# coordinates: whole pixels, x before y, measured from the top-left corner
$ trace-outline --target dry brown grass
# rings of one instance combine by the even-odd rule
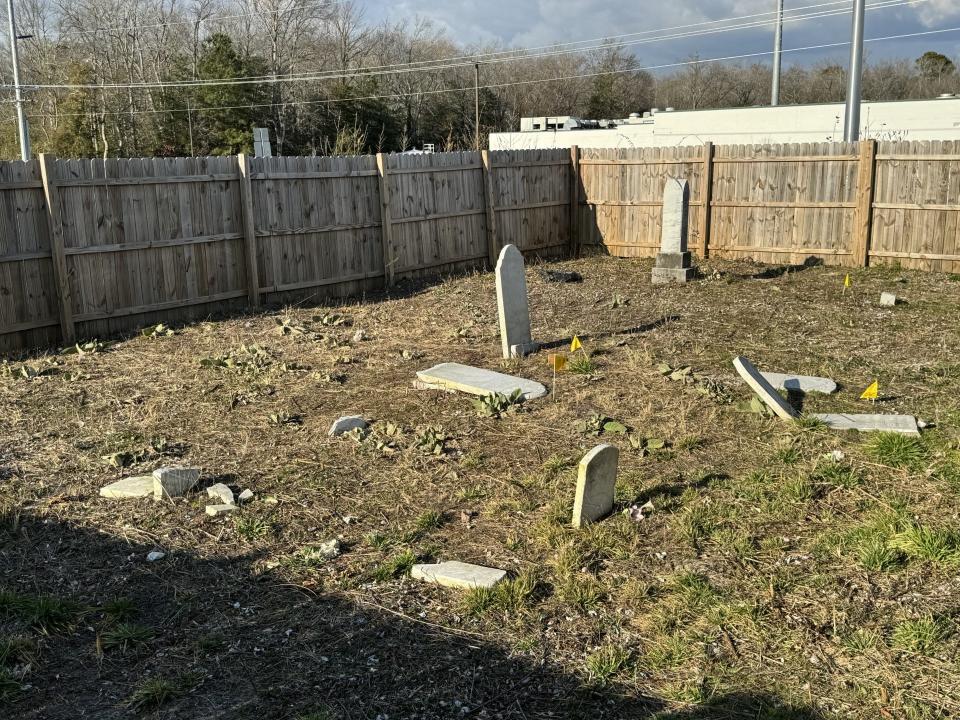
[[[21,679],[34,689],[9,696],[18,717],[53,717],[67,695],[98,716],[123,716],[144,675],[171,679],[167,710],[203,717],[377,717],[454,717],[461,702],[479,717],[541,717],[551,709],[568,716],[759,717],[946,717],[960,712],[954,555],[899,550],[911,525],[952,533],[960,510],[960,460],[957,456],[960,283],[945,276],[879,268],[853,272],[853,289],[842,296],[842,271],[816,267],[759,280],[761,265],[710,262],[693,285],[652,288],[648,262],[595,257],[558,264],[582,273],[582,284],[553,284],[529,273],[534,337],[544,341],[580,335],[596,366],[594,374],[562,374],[556,394],[499,419],[478,417],[467,397],[412,388],[413,372],[444,360],[500,368],[551,384],[544,353],[505,363],[499,358],[493,277],[483,273],[416,288],[389,298],[325,308],[295,308],[178,328],[174,337],[131,337],[91,354],[36,356],[11,362],[0,384],[0,509],[4,514],[0,584],[10,592],[56,594],[88,607],[84,622],[96,631],[44,637],[41,658]],[[880,412],[910,412],[933,424],[906,467],[890,467],[863,438],[740,411],[749,395],[729,363],[739,353],[765,368],[834,377],[843,385],[835,397],[806,397],[805,409],[870,411],[857,396],[875,377],[881,382]],[[232,518],[204,516],[205,492],[170,502],[103,500],[96,491],[112,479],[179,463],[202,466],[205,480],[254,490],[258,498]],[[652,500],[655,512],[639,525],[618,514],[578,534],[567,527],[578,458],[599,440],[621,446],[618,509]],[[459,559],[507,568],[517,580],[501,593],[470,596],[413,583],[403,573],[414,558]],[[119,657],[94,641],[115,623],[100,607],[125,594],[134,597],[142,624],[155,634]],[[595,412],[620,420],[636,438],[664,439],[667,447],[638,453],[623,435],[588,437],[574,427]],[[367,440],[326,438],[331,420],[355,412],[376,422]],[[346,552],[327,564],[303,562],[301,549],[340,536]],[[658,368],[691,365],[700,383],[671,382]],[[910,302],[891,310],[877,307],[880,290],[894,290]],[[142,555],[157,546],[169,556],[148,566]],[[823,456],[836,448],[847,456],[838,468]],[[21,633],[20,620],[0,616],[10,633]],[[235,368],[200,361],[230,356]],[[129,464],[112,468],[102,458],[113,455]],[[25,380],[21,365],[42,374]],[[616,294],[630,302],[611,308]]]

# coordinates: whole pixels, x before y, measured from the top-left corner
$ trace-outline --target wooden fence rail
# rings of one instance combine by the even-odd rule
[[[249,157],[59,160],[45,155],[34,161],[0,163],[0,352],[115,334],[158,322],[179,322],[221,311],[328,296],[343,296],[394,285],[402,279],[492,265],[504,243],[513,243],[528,255],[557,256],[595,245],[621,257],[650,257],[659,249],[662,187],[668,178],[683,177],[691,184],[690,246],[703,257],[750,258],[764,262],[801,262],[812,256],[831,264],[851,266],[896,262],[911,268],[960,273],[960,142],[874,142],[672,147],[624,150],[570,149],[340,157]]]

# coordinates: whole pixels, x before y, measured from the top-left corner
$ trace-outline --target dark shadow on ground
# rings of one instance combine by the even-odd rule
[[[654,321],[638,326],[603,333],[591,334],[582,334],[578,336],[581,341],[598,341],[622,335],[633,335],[640,334],[652,331],[669,323],[679,321],[681,316],[673,315],[671,316],[665,316]],[[551,341],[540,343],[540,349],[547,350],[568,347],[574,338],[572,336]]]
[[[808,256],[803,263],[795,264],[780,265],[767,268],[761,271],[748,276],[749,279],[758,279],[758,280],[779,278],[789,273],[796,273],[807,269],[824,265],[823,259],[812,256]]]
[[[510,650],[464,628],[445,628],[379,606],[374,589],[345,592],[324,591],[322,566],[310,587],[286,583],[259,552],[207,558],[172,550],[160,562],[146,562],[146,554],[156,548],[146,528],[125,528],[126,540],[72,524],[20,513],[0,516],[0,591],[22,595],[41,594],[71,599],[87,609],[71,629],[44,636],[0,607],[0,636],[28,635],[39,644],[33,669],[26,681],[30,686],[0,702],[0,715],[21,720],[93,718],[287,719],[304,717],[353,719],[450,718],[668,718],[672,720],[718,718],[816,718],[807,711],[782,708],[776,698],[751,695],[716,697],[701,707],[659,715],[665,705],[658,699],[585,686],[583,678],[560,671],[547,657],[512,656]],[[106,614],[103,607],[117,598],[129,598],[135,611],[127,621],[153,629],[153,637],[127,651],[108,645],[109,630],[120,623]],[[174,694],[157,709],[131,707],[129,701],[138,686],[149,677],[167,679]],[[177,505],[185,527],[199,531],[196,507]],[[438,592],[423,585],[400,591],[393,582],[390,605],[405,592]]]

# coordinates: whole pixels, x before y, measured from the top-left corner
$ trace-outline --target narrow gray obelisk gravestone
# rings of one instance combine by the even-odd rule
[[[505,245],[501,252],[496,267],[496,282],[498,309],[498,319],[501,335],[503,358],[521,357],[537,350],[538,344],[532,341],[530,324],[526,281],[523,256],[514,245]]]
[[[652,271],[652,282],[657,285],[672,282],[688,282],[693,276],[694,270],[691,265],[691,255],[688,251],[688,230],[689,186],[687,181],[671,178],[666,183],[663,192],[661,246]]]
[[[607,444],[602,444],[595,447],[583,457],[578,468],[578,479],[572,519],[572,527],[579,528],[609,514],[613,508],[619,453],[618,448]]]

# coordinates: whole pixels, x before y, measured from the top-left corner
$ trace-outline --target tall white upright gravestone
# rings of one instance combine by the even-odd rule
[[[659,284],[674,282],[688,282],[693,276],[694,270],[691,264],[691,256],[688,250],[688,227],[687,223],[689,204],[689,186],[687,181],[672,178],[666,181],[663,194],[661,248],[656,258],[655,265],[652,271],[652,283]]]
[[[532,340],[531,332],[523,255],[511,244],[504,247],[501,252],[496,267],[496,281],[498,308],[498,319],[501,335],[503,358],[520,357],[536,351],[539,346]]]

